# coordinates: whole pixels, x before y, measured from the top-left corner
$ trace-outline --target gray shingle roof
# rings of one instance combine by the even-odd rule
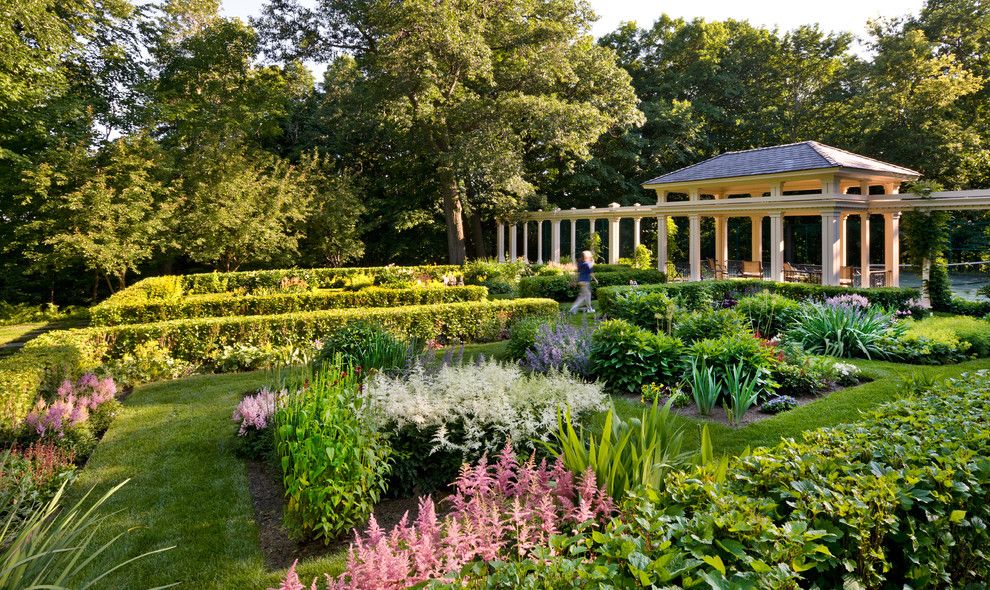
[[[803,142],[724,153],[698,163],[668,173],[649,180],[645,185],[686,182],[744,176],[782,173],[807,170],[844,167],[898,175],[921,176],[916,171],[812,141]]]

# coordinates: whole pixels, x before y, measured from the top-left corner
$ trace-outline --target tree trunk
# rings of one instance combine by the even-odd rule
[[[463,220],[463,208],[456,179],[449,170],[442,173],[441,191],[443,199],[443,207],[447,227],[448,247],[449,264],[463,264],[466,258],[464,225]]]
[[[482,223],[479,213],[475,213],[471,217],[472,230],[475,249],[475,257],[478,259],[483,259],[487,258]]]

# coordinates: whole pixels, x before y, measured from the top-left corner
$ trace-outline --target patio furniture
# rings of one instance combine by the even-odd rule
[[[850,287],[854,286],[854,267],[846,266],[841,266],[840,269],[840,275],[839,282],[840,286],[845,286]]]
[[[719,280],[727,278],[728,274],[727,264],[725,265],[718,264],[714,259],[707,259],[707,264],[713,275],[716,280]]]
[[[762,261],[749,261],[745,260],[741,262],[741,266],[740,277],[752,279],[762,279],[763,275]]]

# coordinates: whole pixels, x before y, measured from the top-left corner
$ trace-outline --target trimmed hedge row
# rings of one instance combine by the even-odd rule
[[[647,285],[634,287],[628,286],[617,286],[599,289],[597,294],[600,308],[606,314],[616,312],[617,296],[634,289],[644,293],[655,292],[664,292],[672,298],[678,298],[688,307],[694,309],[709,306],[712,302],[716,303],[758,293],[765,290],[783,295],[799,301],[823,298],[846,294],[859,294],[865,296],[871,303],[889,308],[907,309],[909,300],[920,298],[920,290],[912,288],[897,288],[889,287],[865,289],[797,283],[779,282],[750,279],[729,279]]]
[[[960,297],[952,297],[948,311],[955,314],[979,317],[983,317],[990,314],[990,301],[973,301],[964,299]]]
[[[576,298],[579,288],[573,275],[565,275],[537,276],[521,278],[519,282],[519,292],[521,297],[544,297],[554,299],[558,301],[566,301]],[[595,273],[600,294],[602,287],[621,285],[629,285],[630,281],[635,281],[640,284],[651,284],[664,283],[667,275],[656,270],[640,270],[628,269]]]
[[[980,371],[882,407],[857,424],[806,432],[801,441],[787,440],[772,448],[761,448],[729,462],[726,476],[720,477],[712,467],[672,473],[665,481],[665,489],[630,499],[619,517],[602,529],[588,528],[554,540],[554,550],[533,561],[502,561],[464,569],[463,575],[476,581],[459,580],[449,587],[528,588],[558,577],[574,588],[598,588],[600,581],[617,588],[903,588],[984,588],[990,573],[990,372]]]
[[[512,320],[531,315],[540,315],[549,319],[558,315],[559,309],[555,302],[543,299],[518,299],[379,308],[330,310],[240,317],[186,319],[144,324],[131,324],[49,332],[27,343],[21,351],[0,362],[0,426],[9,427],[21,421],[40,393],[50,391],[64,378],[75,377],[108,361],[133,352],[137,345],[155,340],[174,358],[193,363],[205,361],[210,353],[234,344],[265,345],[301,345],[325,338],[345,325],[360,322],[373,323],[403,336],[427,340],[431,339],[473,341],[495,340],[505,336]]]
[[[449,274],[461,274],[462,267],[454,265],[424,265],[408,267],[355,267],[300,269],[286,269],[204,273],[185,275],[171,275],[146,278],[113,295],[104,302],[113,305],[135,304],[157,299],[174,300],[188,294],[211,294],[237,291],[278,290],[284,279],[301,279],[311,288],[330,288],[343,286],[347,279],[362,275],[374,277],[388,273],[405,273],[437,281]]]
[[[142,303],[119,303],[107,300],[91,309],[91,322],[98,326],[153,322],[187,318],[231,316],[271,315],[307,311],[368,307],[389,307],[449,303],[484,300],[487,296],[487,288],[478,286],[466,286],[444,287],[440,286],[397,289],[370,287],[357,291],[314,291],[265,295],[239,295],[220,293],[189,298],[148,300]]]

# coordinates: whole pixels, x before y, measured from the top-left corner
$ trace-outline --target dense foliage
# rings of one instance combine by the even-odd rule
[[[391,469],[391,449],[366,416],[356,374],[338,357],[335,363],[287,384],[288,392],[277,405],[273,420],[276,453],[281,467],[287,502],[285,513],[286,524],[296,533],[330,542],[359,524],[366,521],[385,489],[387,477]]]
[[[538,559],[489,562],[486,567],[463,568],[461,578],[450,587],[518,588],[558,579],[566,571],[568,587],[597,587],[604,582],[617,587],[751,587],[756,588],[977,586],[990,575],[984,549],[990,541],[990,510],[984,490],[990,483],[987,461],[990,417],[990,374],[978,372],[883,407],[853,425],[807,432],[801,441],[788,440],[730,461],[727,478],[710,477],[703,470],[676,472],[667,479],[665,490],[631,497],[620,514],[603,531],[581,532],[557,539]]]

